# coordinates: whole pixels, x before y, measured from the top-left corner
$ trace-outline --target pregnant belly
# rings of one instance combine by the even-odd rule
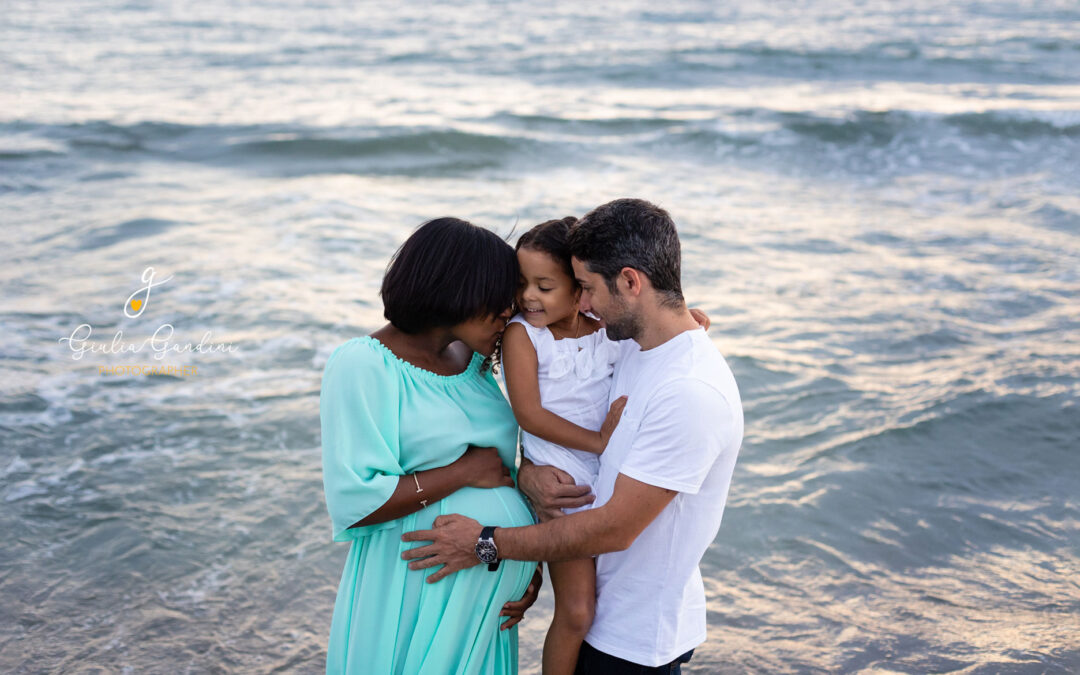
[[[430,529],[436,516],[447,514],[458,514],[475,520],[484,526],[509,527],[526,526],[534,523],[532,515],[522,495],[515,488],[502,487],[493,489],[463,488],[444,499],[415,514],[414,525],[407,529]],[[518,600],[523,595],[536,567],[535,562],[503,560],[495,573],[489,572],[485,565],[478,565],[458,573],[471,577],[481,585],[474,590],[481,595],[493,594],[492,610],[497,615],[502,603]],[[417,543],[407,545],[411,547],[422,545]],[[430,570],[423,573],[425,578]]]
[[[440,514],[456,513],[473,519],[486,526],[509,527],[525,526],[533,524],[533,518],[523,497],[516,489],[507,487],[484,489],[466,487],[455,492],[436,505]]]
[[[373,654],[389,649],[391,653],[399,653],[412,643],[420,644],[419,650],[464,649],[470,645],[485,645],[497,635],[504,617],[499,616],[504,603],[522,598],[536,568],[535,562],[503,560],[495,573],[480,563],[430,584],[427,579],[437,568],[411,570],[401,557],[402,551],[422,546],[425,542],[401,542],[403,532],[431,529],[435,518],[442,514],[459,513],[486,525],[508,527],[532,524],[532,517],[522,496],[513,488],[479,489],[465,488],[417,512],[385,524],[383,529],[369,531],[353,543],[343,572],[334,615],[334,622],[347,621],[366,628],[349,634],[345,629],[331,635],[347,635],[337,640],[355,641]],[[369,672],[392,672],[387,668],[377,668]],[[369,616],[369,622],[357,617]]]

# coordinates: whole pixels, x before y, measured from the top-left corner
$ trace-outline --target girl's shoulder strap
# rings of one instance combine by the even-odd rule
[[[537,351],[538,355],[541,353],[542,345],[546,345],[549,341],[553,343],[553,337],[550,332],[546,327],[536,327],[528,323],[519,312],[507,324],[517,323],[522,324],[534,347]]]
[[[518,313],[511,318],[508,322],[507,325],[515,323],[522,324],[530,335],[532,335],[536,329],[532,325],[528,323],[520,313]]]

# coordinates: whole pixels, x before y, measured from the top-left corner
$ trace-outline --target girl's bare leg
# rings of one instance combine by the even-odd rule
[[[542,675],[573,675],[582,642],[592,623],[595,609],[595,562],[593,558],[549,563],[549,571],[555,598],[553,619],[545,640],[542,659]]]

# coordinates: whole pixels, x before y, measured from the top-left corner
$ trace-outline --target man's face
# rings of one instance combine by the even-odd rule
[[[588,271],[584,262],[572,256],[572,264],[575,276],[582,289],[579,309],[583,312],[593,312],[601,321],[609,339],[618,341],[637,337],[640,333],[640,320],[631,310],[625,297],[620,293],[611,293],[602,275]]]

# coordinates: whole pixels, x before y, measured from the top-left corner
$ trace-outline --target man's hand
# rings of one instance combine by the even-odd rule
[[[523,618],[525,611],[533,605],[538,597],[543,578],[542,571],[542,567],[538,565],[533,577],[523,597],[518,601],[506,603],[501,611],[500,616],[511,617],[500,625],[500,630],[506,630],[520,622]]]
[[[480,564],[475,548],[483,528],[477,521],[457,514],[438,516],[433,523],[434,529],[408,532],[402,535],[402,540],[407,542],[428,541],[433,543],[407,550],[402,553],[403,560],[413,560],[409,564],[409,569],[416,570],[442,565],[444,566],[426,578],[427,583],[433,583],[453,573]]]
[[[518,475],[518,486],[530,500],[542,520],[549,520],[563,515],[562,508],[577,508],[591,503],[596,500],[588,485],[578,486],[569,474],[553,466],[536,465],[526,460],[522,462]]]

